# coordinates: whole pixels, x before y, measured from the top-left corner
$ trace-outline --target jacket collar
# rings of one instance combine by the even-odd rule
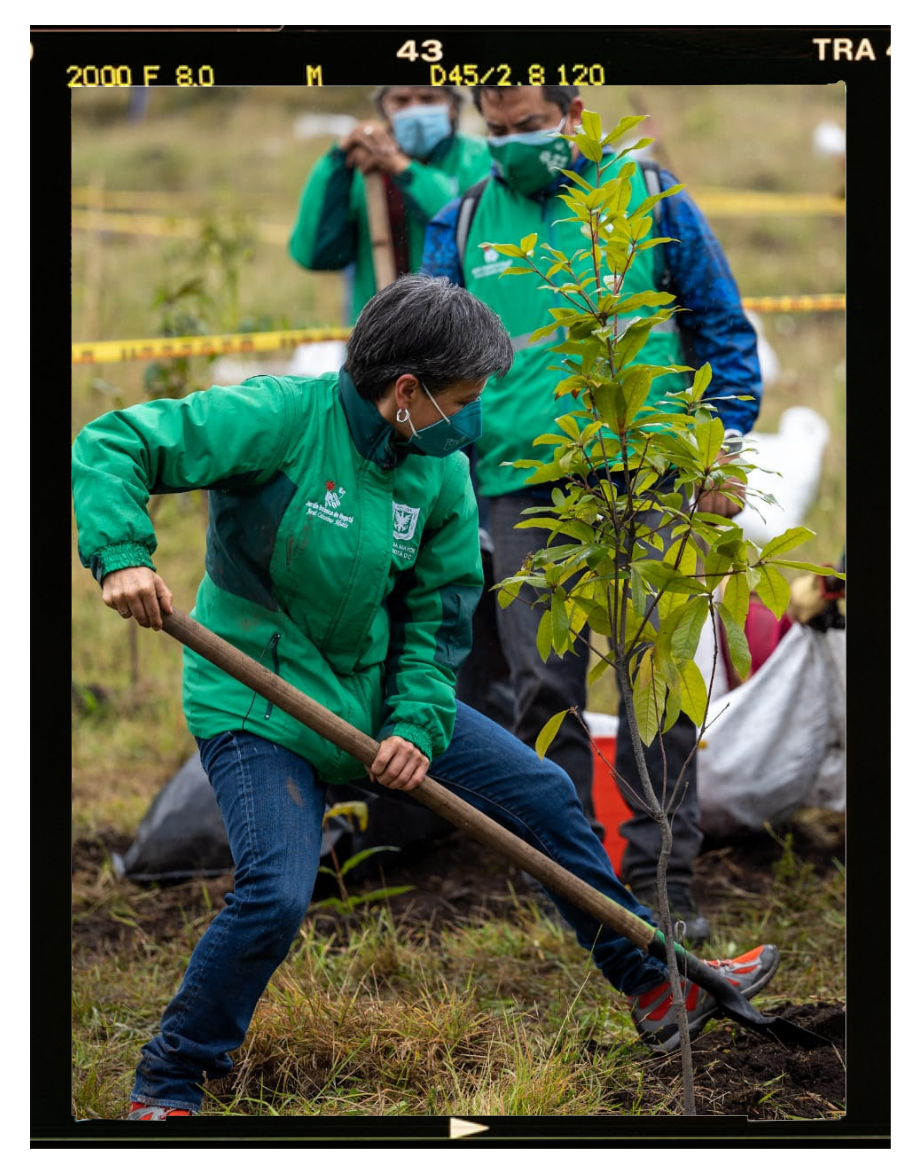
[[[358,392],[350,375],[342,368],[339,373],[338,392],[354,445],[363,457],[375,463],[384,470],[391,470],[404,460],[407,454],[406,445],[396,445],[394,441],[396,436],[395,430],[381,415],[373,403],[363,398]]]

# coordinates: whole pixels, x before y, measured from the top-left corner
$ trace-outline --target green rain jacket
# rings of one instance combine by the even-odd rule
[[[315,379],[257,376],[237,386],[216,387],[176,400],[160,400],[105,414],[78,433],[73,448],[73,495],[81,561],[99,581],[112,570],[142,565],[152,568],[157,541],[147,510],[149,495],[206,489],[209,508],[205,571],[191,616],[362,731],[379,739],[397,733],[433,759],[448,747],[455,723],[455,673],[470,649],[471,619],[482,588],[477,512],[466,456],[460,451],[441,459],[407,451],[373,405],[361,398],[345,371]],[[365,772],[357,761],[185,647],[182,702],[190,732],[203,739],[228,730],[245,730],[283,745],[311,762],[323,783],[343,783]]]
[[[355,261],[354,283],[351,307],[351,324],[376,290],[363,175],[345,164],[345,153],[336,146],[318,161],[305,184],[289,244],[289,253],[304,269],[335,272]],[[490,156],[485,140],[456,134],[440,142],[427,161],[412,160],[405,170],[391,179],[404,196],[410,271],[417,271],[421,264],[426,223],[444,206],[490,172]]]

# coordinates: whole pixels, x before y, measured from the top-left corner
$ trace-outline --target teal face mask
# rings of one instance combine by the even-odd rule
[[[412,107],[393,114],[390,120],[395,138],[402,150],[410,157],[422,160],[428,158],[438,144],[451,135],[452,129],[449,106],[445,104]]]
[[[556,128],[497,137],[488,137],[486,141],[498,173],[512,189],[523,195],[531,195],[547,186],[555,177],[557,172],[570,166],[572,155],[572,146],[567,140],[558,136],[566,119],[564,115]]]
[[[407,411],[398,411],[397,421],[409,423],[413,435],[408,444],[413,450],[428,456],[443,457],[479,439],[482,434],[482,405],[479,397],[449,417],[444,414],[435,399],[422,382],[420,384],[442,417],[440,421],[420,429],[415,429]]]

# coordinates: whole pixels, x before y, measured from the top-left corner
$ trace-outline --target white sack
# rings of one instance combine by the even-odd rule
[[[845,629],[816,630],[797,623],[780,641],[773,653],[748,681],[711,703],[708,727],[697,755],[697,780],[702,829],[709,834],[724,836],[739,830],[759,830],[765,823],[782,824],[801,807],[819,807],[841,812],[845,807]]]

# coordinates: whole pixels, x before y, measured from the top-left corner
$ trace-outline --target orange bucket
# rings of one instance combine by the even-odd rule
[[[594,767],[593,776],[593,802],[597,819],[605,828],[604,846],[615,871],[619,876],[626,840],[619,834],[619,826],[631,818],[632,814],[621,796],[611,771],[615,758],[618,722],[616,717],[599,713],[585,712],[585,720],[591,735]]]

